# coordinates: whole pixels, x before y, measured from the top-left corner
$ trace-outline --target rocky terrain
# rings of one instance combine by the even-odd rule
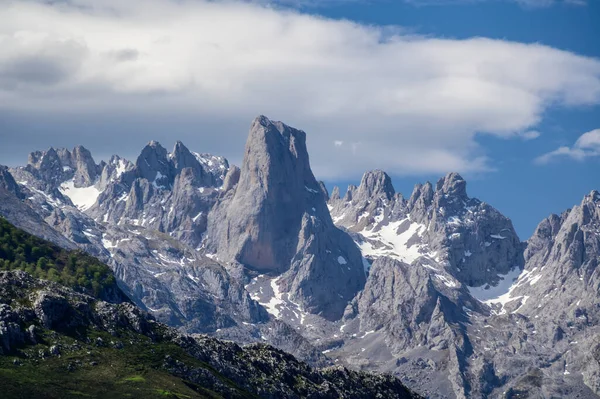
[[[260,116],[252,122],[241,167],[232,166],[222,157],[192,152],[178,141],[170,153],[155,141],[148,144],[134,163],[116,156],[98,165],[83,147],[32,152],[25,167],[0,169],[0,213],[15,225],[66,248],[80,248],[110,265],[122,289],[140,306],[161,321],[188,333],[204,333],[242,343],[261,342],[272,344],[318,367],[333,363],[354,369],[393,373],[418,392],[431,397],[598,397],[600,393],[598,306],[600,293],[597,266],[599,256],[600,196],[594,191],[577,207],[543,221],[528,242],[521,242],[509,219],[487,203],[468,196],[466,180],[452,172],[435,183],[418,184],[408,198],[396,192],[389,176],[380,170],[366,172],[358,186],[350,186],[343,196],[337,187],[330,194],[311,172],[304,132]]]
[[[47,281],[35,279],[24,272],[0,272],[0,376],[4,397],[57,398],[86,396],[99,397],[122,397],[131,395],[149,397],[305,398],[362,398],[366,397],[417,398],[394,377],[352,371],[339,367],[317,371],[284,352],[263,344],[256,344],[243,348],[233,343],[220,341],[204,336],[188,336],[157,322],[149,315],[128,302],[111,304]]]

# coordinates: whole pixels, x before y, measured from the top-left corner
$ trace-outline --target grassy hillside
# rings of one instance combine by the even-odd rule
[[[38,333],[38,344],[23,347],[9,356],[0,356],[0,382],[2,398],[144,398],[222,398],[223,396],[197,383],[175,376],[163,367],[166,359],[184,364],[188,367],[201,368],[212,374],[210,367],[188,355],[178,346],[169,342],[155,342],[145,336],[133,333],[125,334],[121,333],[118,339],[105,332],[91,331],[82,341],[47,330],[43,330]],[[241,389],[234,388],[235,394],[229,397],[246,398],[257,398]],[[231,382],[215,372],[213,373],[227,385],[236,386]],[[52,354],[51,347],[59,348]]]

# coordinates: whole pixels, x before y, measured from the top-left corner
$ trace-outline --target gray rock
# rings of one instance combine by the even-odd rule
[[[0,190],[12,195],[21,200],[23,196],[19,187],[13,177],[10,173],[8,168],[4,166],[0,165]]]
[[[284,276],[279,282],[283,291],[290,293],[291,300],[300,303],[302,308],[309,313],[319,313],[331,320],[341,317],[345,305],[362,287],[365,279],[360,253],[347,235],[334,227],[328,211],[323,193],[310,168],[307,150],[305,133],[261,116],[252,123],[238,184],[234,191],[230,190],[211,210],[208,221],[207,251],[214,252],[220,261],[240,263],[250,270]]]
[[[168,188],[172,185],[171,167],[169,163],[168,154],[165,148],[155,141],[151,141],[142,151],[136,162],[136,170],[137,176],[146,180],[156,187]]]
[[[58,345],[53,345],[49,347],[49,352],[51,356],[59,356],[61,353],[60,346]]]

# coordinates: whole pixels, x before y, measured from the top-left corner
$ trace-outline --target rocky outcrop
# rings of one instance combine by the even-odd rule
[[[22,187],[15,187],[13,184],[14,180],[10,174],[4,174],[0,183],[0,216],[4,217],[12,224],[32,234],[47,240],[66,249],[75,249],[76,245],[53,228],[46,223],[42,216],[33,209],[31,205],[35,206],[39,211],[44,209],[38,207],[31,199],[25,198]],[[0,174],[2,173],[2,169],[0,169]]]
[[[595,305],[600,291],[600,272],[598,268],[598,259],[600,255],[600,194],[593,190],[589,195],[585,196],[580,204],[560,215],[552,215],[540,223],[527,243],[525,254],[526,266],[510,293],[510,298],[514,298],[513,304],[523,304],[518,313],[532,316],[544,313],[555,319],[561,315],[566,319],[582,320],[587,323],[596,324],[600,321],[600,312]],[[524,301],[525,297],[531,298]]]
[[[198,246],[207,227],[207,216],[217,197],[229,163],[223,158],[191,153],[179,140],[170,154],[157,141],[152,141],[143,149],[134,166],[115,156],[105,167],[100,185],[102,189],[95,204],[90,209],[88,214],[105,223],[121,223],[128,222],[134,225],[167,233],[194,248]]]
[[[421,224],[429,224],[424,234],[431,248],[435,251],[444,251],[447,255],[447,260],[452,266],[453,275],[460,281],[468,286],[477,287],[488,285],[495,286],[500,280],[499,275],[505,275],[515,268],[522,269],[524,263],[522,253],[523,247],[509,219],[488,204],[467,196],[465,179],[455,173],[451,173],[438,181],[434,192],[428,184],[415,191],[407,203],[414,204],[410,210],[411,220]]]
[[[347,308],[340,335],[346,341],[341,348],[333,351],[331,356],[355,367],[372,367],[394,371],[404,376],[412,387],[434,397],[443,396],[442,392],[451,392],[457,397],[488,396],[500,382],[492,361],[479,362],[486,346],[480,347],[471,328],[475,314],[485,318],[491,311],[480,299],[479,295],[500,284],[509,272],[518,274],[523,266],[523,247],[509,220],[489,205],[467,195],[465,181],[458,173],[451,173],[440,179],[435,186],[430,183],[417,185],[408,199],[395,192],[389,176],[381,170],[366,172],[359,187],[350,186],[344,197],[340,198],[339,189],[334,189],[329,204],[333,220],[350,232],[371,265],[365,288]],[[427,379],[430,374],[441,375],[443,379]],[[473,373],[482,376],[473,379]]]
[[[267,398],[362,398],[367,397],[418,398],[393,376],[378,376],[337,367],[324,370],[315,370],[286,353],[263,344],[254,344],[243,348],[231,342],[224,342],[206,337],[193,337],[184,335],[157,322],[147,314],[129,303],[111,304],[69,290],[56,284],[38,280],[22,272],[0,272],[0,355],[20,355],[22,360],[15,362],[15,366],[28,366],[39,358],[54,357],[53,362],[62,371],[56,378],[62,378],[65,370],[74,371],[82,367],[81,361],[72,362],[68,359],[95,359],[89,364],[101,370],[109,365],[112,370],[120,366],[100,364],[108,350],[116,351],[112,360],[136,351],[149,351],[143,359],[152,359],[156,352],[168,346],[171,351],[156,363],[138,363],[138,367],[150,367],[156,372],[182,379],[190,387],[203,387],[197,392],[203,396],[208,392],[226,397],[241,398],[250,395]],[[40,326],[51,333],[45,341],[33,349],[36,342],[35,326]],[[90,389],[82,379],[77,391],[86,394]],[[26,389],[35,391],[35,381]],[[22,304],[22,298],[30,299],[30,303]],[[5,394],[11,397],[12,385],[10,389]],[[92,330],[94,335],[93,341],[89,334]],[[34,326],[33,330],[21,326]],[[61,354],[67,355],[63,362]]]
[[[448,280],[457,280],[464,285],[472,287],[496,286],[504,275],[517,268],[523,268],[523,247],[513,228],[511,221],[488,204],[467,196],[465,180],[456,173],[451,173],[438,181],[435,188],[429,183],[417,185],[408,200],[395,192],[388,175],[381,171],[372,171],[365,174],[358,188],[350,186],[344,198],[339,200],[339,189],[335,190],[329,205],[336,224],[356,233],[355,238],[365,255],[372,259],[382,256],[390,256],[407,263],[419,262],[427,263],[445,273]]]
[[[234,190],[230,189],[211,211],[208,222],[207,251],[214,252],[220,261],[238,263],[253,271],[283,276],[279,281],[281,290],[289,293],[292,301],[298,302],[305,311],[333,320],[340,317],[346,304],[363,286],[365,279],[360,253],[350,238],[334,226],[328,211],[322,190],[311,171],[306,146],[306,133],[277,122],[273,122],[262,115],[252,123],[238,182]]]
[[[147,145],[145,146],[136,162],[136,175],[141,178],[146,180],[151,183],[154,187],[166,188],[170,188],[172,184],[172,166],[169,161],[167,150],[156,141],[152,141]]]
[[[23,196],[20,189],[18,185],[11,174],[10,175],[9,169],[5,166],[0,165],[0,191],[2,191],[9,195],[14,195],[18,199],[22,199]]]

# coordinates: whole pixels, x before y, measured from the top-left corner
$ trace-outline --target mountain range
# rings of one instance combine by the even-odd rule
[[[241,344],[268,343],[316,367],[342,365],[351,369],[392,374],[418,393],[431,398],[532,398],[565,397],[596,398],[600,396],[600,194],[593,190],[577,206],[542,221],[531,238],[524,242],[516,234],[511,221],[488,203],[468,196],[466,180],[451,172],[435,183],[418,184],[408,198],[395,191],[390,177],[382,170],[367,171],[358,186],[349,186],[343,195],[337,187],[330,193],[311,171],[305,132],[261,116],[252,122],[241,166],[232,166],[222,157],[191,151],[178,141],[171,152],[152,140],[134,162],[115,156],[98,164],[84,147],[31,152],[25,167],[0,167],[0,215],[16,226],[68,250],[80,249],[106,263],[113,271],[119,286],[135,305],[152,314],[157,320],[188,334],[203,334]]]

